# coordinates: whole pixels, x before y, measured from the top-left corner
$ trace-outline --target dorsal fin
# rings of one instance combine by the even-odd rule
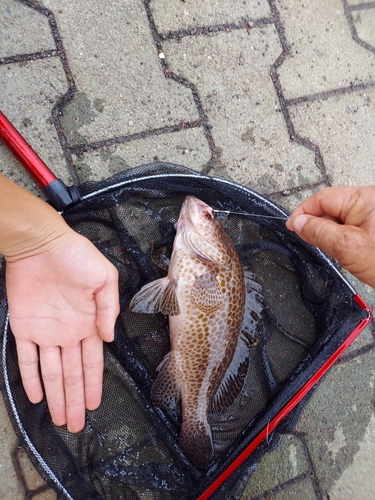
[[[238,340],[237,347],[230,365],[226,372],[224,377],[211,403],[211,411],[215,413],[222,413],[235,401],[241,390],[248,371],[249,361],[249,346],[245,336],[241,333]]]
[[[258,323],[261,318],[261,314],[264,308],[263,301],[264,303],[264,298],[261,292],[261,287],[254,279],[254,274],[247,270],[244,271],[245,295],[245,307],[244,316],[242,324],[242,330],[252,337],[256,339],[256,331]]]
[[[261,313],[264,307],[262,303],[263,298],[260,285],[254,281],[254,275],[248,271],[244,271],[245,294],[245,307],[244,316],[236,349],[231,363],[215,395],[211,404],[211,410],[215,413],[222,413],[233,403],[240,393],[247,374],[249,363],[249,350],[256,341],[256,333],[257,325],[261,317]]]

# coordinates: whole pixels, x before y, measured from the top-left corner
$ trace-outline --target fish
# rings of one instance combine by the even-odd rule
[[[143,286],[130,302],[129,308],[132,312],[153,314],[160,312],[169,316],[170,350],[157,369],[158,374],[151,388],[151,400],[154,405],[172,413],[180,402],[182,420],[178,445],[191,463],[198,469],[206,469],[214,459],[215,453],[210,418],[213,411],[220,413],[230,406],[241,391],[249,360],[250,332],[254,331],[254,318],[258,319],[263,309],[259,285],[253,280],[253,274],[244,271],[238,254],[230,238],[214,215],[213,209],[203,201],[193,196],[187,196],[183,203],[176,226],[176,232],[167,275]],[[253,294],[251,304],[246,304],[247,291]]]

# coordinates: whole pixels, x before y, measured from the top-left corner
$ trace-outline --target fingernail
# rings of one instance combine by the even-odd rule
[[[302,230],[309,217],[310,216],[304,215],[300,215],[296,217],[292,220],[293,228],[297,233],[300,233]]]

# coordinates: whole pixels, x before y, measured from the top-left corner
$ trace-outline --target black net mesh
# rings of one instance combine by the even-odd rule
[[[150,391],[157,367],[169,349],[168,319],[161,314],[149,315],[131,313],[128,308],[131,298],[145,284],[166,274],[154,264],[151,253],[157,248],[170,253],[175,233],[174,225],[186,195],[194,195],[216,209],[276,216],[283,216],[283,210],[259,195],[227,181],[207,177],[185,168],[163,163],[156,163],[128,171],[101,183],[80,187],[83,199],[79,205],[65,212],[64,216],[71,227],[91,240],[119,271],[121,313],[116,325],[115,342],[105,346],[105,367],[103,400],[98,410],[87,413],[87,424],[79,434],[69,434],[65,427],[56,427],[51,423],[45,401],[32,405],[24,393],[18,369],[14,340],[8,329],[5,292],[0,303],[3,338],[2,365],[4,390],[9,412],[17,433],[39,471],[62,497],[81,499],[188,499],[197,498],[281,410],[296,393],[316,372],[367,314],[353,299],[354,292],[327,257],[288,231],[281,220],[230,214],[219,219],[237,248],[243,265],[253,273],[262,290],[264,308],[257,329],[257,344],[249,348],[250,363],[243,388],[233,404],[223,413],[210,415],[216,454],[214,463],[205,471],[198,471],[186,459],[178,446],[180,421],[151,405]],[[270,442],[264,442],[230,477],[212,497],[218,499],[239,498],[244,483],[254,470],[261,454],[270,449]],[[1,290],[5,289],[3,270]]]

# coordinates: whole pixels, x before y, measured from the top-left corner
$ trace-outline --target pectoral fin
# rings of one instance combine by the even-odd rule
[[[180,310],[175,292],[176,282],[168,279],[168,277],[164,277],[147,284],[141,288],[141,289],[132,299],[129,306],[130,310],[134,312],[139,312],[152,314],[159,312],[171,316],[180,314]]]
[[[211,313],[219,309],[223,302],[224,296],[217,281],[212,273],[208,272],[198,277],[197,277],[191,291],[191,299],[195,306],[204,312]]]

